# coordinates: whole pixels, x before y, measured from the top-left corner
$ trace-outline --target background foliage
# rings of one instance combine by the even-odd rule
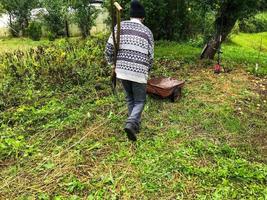
[[[146,14],[145,23],[152,31],[156,40],[165,40],[182,41],[195,39],[202,42],[202,44],[207,42],[215,36],[223,32],[225,36],[222,38],[227,38],[237,21],[240,20],[240,29],[234,29],[244,32],[261,32],[266,30],[266,13],[262,13],[267,8],[265,0],[247,0],[243,1],[239,0],[232,1],[226,0],[206,0],[202,1],[198,0],[187,1],[183,0],[169,0],[165,1],[161,0],[157,1],[157,5],[153,0],[140,0],[143,4],[146,10]],[[30,12],[32,8],[42,7],[46,9],[46,13],[44,11],[42,20],[46,27],[48,35],[51,40],[61,36],[65,36],[69,37],[69,28],[71,23],[77,24],[83,37],[90,36],[90,30],[94,24],[96,17],[99,13],[92,5],[90,0],[74,0],[70,1],[62,0],[48,0],[14,1],[0,0],[2,10],[10,15],[10,21],[11,31],[14,36],[26,35],[26,30],[30,23]],[[123,19],[129,19],[129,13],[130,1],[124,0],[119,0],[124,9],[123,14]],[[110,0],[105,0],[103,6],[110,11]],[[263,14],[256,15],[258,12]],[[110,23],[110,19],[106,21]]]
[[[244,19],[240,21],[239,25],[241,33],[242,32],[249,33],[253,33],[266,32],[267,30],[267,13],[265,12],[266,13],[261,13],[257,15],[247,18]]]
[[[258,11],[265,10],[264,2],[260,0],[256,1],[237,1],[239,0],[231,1],[215,1],[207,0],[203,1],[197,0],[190,1],[180,0],[171,0],[165,1],[161,0],[157,1],[157,5],[153,0],[141,0],[145,8],[146,12],[145,24],[151,29],[154,34],[155,39],[181,41],[200,38],[202,39],[202,43],[206,42],[218,32],[222,32],[223,29],[227,30],[227,36],[239,18],[242,22],[246,23],[248,16],[254,15]],[[129,15],[130,1],[122,0],[119,1],[124,8],[123,15],[123,19],[129,19]],[[265,25],[263,20],[257,20],[262,21],[253,26],[259,26],[258,30],[264,30],[264,28],[259,28]],[[105,0],[105,7],[109,10],[110,4],[110,0]],[[257,17],[262,19],[267,15],[262,14]],[[226,21],[233,21],[233,25],[229,24],[226,24]],[[226,20],[225,16],[230,16],[230,18]],[[245,28],[239,30],[244,31]],[[221,28],[221,25],[226,26]]]

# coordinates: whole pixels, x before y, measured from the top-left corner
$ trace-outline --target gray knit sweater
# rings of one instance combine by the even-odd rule
[[[153,63],[154,53],[154,41],[152,32],[144,25],[137,19],[132,19],[129,21],[122,21],[121,26],[120,47],[118,53],[116,67],[116,73],[118,79],[128,80],[140,83],[147,83],[148,75]],[[111,33],[107,44],[105,52],[106,58],[109,64],[113,64],[114,52],[113,38]]]

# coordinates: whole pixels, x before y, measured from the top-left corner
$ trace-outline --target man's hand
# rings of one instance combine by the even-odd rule
[[[115,73],[116,66],[114,65],[112,65],[112,73]]]

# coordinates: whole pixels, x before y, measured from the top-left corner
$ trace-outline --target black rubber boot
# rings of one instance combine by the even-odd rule
[[[136,133],[137,133],[135,128],[134,127],[131,123],[127,123],[124,129],[127,134],[128,139],[132,141],[136,141],[137,140]]]

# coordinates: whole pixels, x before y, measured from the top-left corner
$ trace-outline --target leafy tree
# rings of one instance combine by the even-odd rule
[[[63,0],[62,3],[62,12],[64,20],[64,32],[65,36],[70,37],[69,25],[71,16],[70,12],[70,8],[71,4],[70,0]]]
[[[238,20],[239,20],[252,15],[256,13],[257,11],[266,7],[266,0],[218,0],[216,1],[210,1],[206,2],[210,8],[216,12],[216,19],[214,23],[215,31],[214,37],[209,40],[207,48],[201,56],[202,58],[206,58],[213,59],[221,43],[226,40],[227,37],[230,33]]]
[[[31,10],[37,7],[38,3],[38,0],[11,0],[13,1],[7,0],[0,0],[0,4],[2,5],[2,9],[6,11],[9,15],[9,24],[11,28],[11,32],[15,35],[18,35],[18,32],[22,32],[23,35],[26,35],[26,28],[28,27],[31,15]]]
[[[143,0],[140,2],[142,2],[146,11],[146,13],[145,24],[150,28],[154,35],[154,37],[156,40],[163,39],[168,39],[164,36],[166,36],[166,32],[165,27],[164,27],[167,22],[165,20],[167,12],[167,4],[165,0],[158,0],[156,4],[155,1],[151,0]]]
[[[64,35],[69,35],[68,32],[68,23],[66,22],[67,18],[68,6],[69,5],[67,1],[63,0],[43,0],[42,3],[43,7],[46,9],[47,13],[45,13],[44,17],[44,21],[48,29],[49,33],[50,34],[54,36],[52,37],[56,37]],[[67,23],[67,27],[66,29],[66,25]]]
[[[74,19],[76,23],[77,23],[82,34],[83,38],[85,38],[90,35],[90,30],[94,24],[94,22],[97,16],[98,12],[95,7],[92,6],[91,1],[92,0],[73,0],[72,5],[72,7],[75,11],[75,15]]]
[[[13,1],[4,0],[0,0],[0,8],[1,14],[3,13],[7,13],[9,16],[9,26],[12,27],[12,16],[14,12],[15,8],[14,3]]]
[[[0,17],[1,15],[1,14],[5,13],[5,11],[2,4],[0,2]]]
[[[210,21],[211,20],[207,21],[205,16],[209,14],[210,10],[202,5],[206,4],[202,4],[203,0],[192,0],[188,1],[184,0],[170,0],[160,1],[156,5],[153,0],[142,0],[144,5],[147,12],[147,16],[145,22],[151,29],[154,34],[156,39],[162,39],[179,41],[183,41],[197,36],[200,34],[205,34],[207,28],[209,27]],[[206,18],[209,19],[209,17]]]

